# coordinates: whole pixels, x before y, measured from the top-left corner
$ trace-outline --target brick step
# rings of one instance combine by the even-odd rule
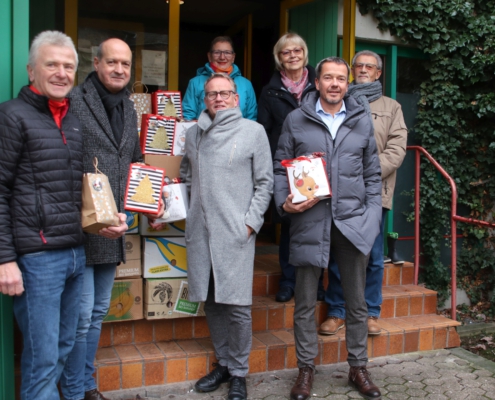
[[[256,254],[254,266],[253,296],[275,295],[278,290],[278,283],[280,279],[280,268],[278,260],[278,254]],[[406,262],[401,266],[394,265],[390,263],[384,265],[384,269],[383,286],[408,285],[412,285],[414,281],[414,263]],[[324,281],[326,288],[329,283],[326,271]]]
[[[205,317],[186,317],[188,318],[153,320],[144,320],[107,323],[103,324],[99,346],[104,347],[162,341],[196,339],[209,337],[209,332]],[[418,286],[406,285],[404,286],[384,286],[383,291],[382,318],[404,317],[417,315],[436,314],[437,292]],[[253,332],[260,332],[268,330],[287,329],[293,328],[294,300],[284,303],[276,303],[274,295],[253,297],[252,315],[253,323]],[[328,308],[324,302],[317,302],[315,313],[317,323],[321,324],[326,318]]]
[[[99,391],[109,391],[172,383],[198,379],[209,371],[212,363],[216,361],[210,338],[196,338],[198,339],[161,341],[99,348],[96,359],[96,373]],[[438,315],[424,315],[398,318],[380,319],[380,324],[383,328],[382,335],[368,338],[368,354],[370,358],[418,351],[456,347],[460,346],[460,340],[455,328],[459,323]],[[296,368],[296,359],[293,332],[290,328],[253,333],[253,342],[249,362],[251,373],[292,368]],[[346,361],[345,331],[341,330],[336,336],[319,336],[319,353],[315,361],[317,365],[341,362]]]

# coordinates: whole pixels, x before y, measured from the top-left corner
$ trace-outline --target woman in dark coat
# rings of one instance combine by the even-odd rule
[[[289,113],[299,107],[303,98],[309,93],[315,91],[315,69],[308,65],[308,50],[304,39],[295,33],[287,33],[280,38],[275,45],[273,51],[276,69],[270,81],[262,90],[258,106],[258,122],[264,126],[268,136],[272,154],[274,155],[285,119]],[[290,217],[282,218],[279,252],[279,261],[282,273],[279,285],[279,290],[275,299],[280,302],[289,301],[293,296],[295,284],[295,268],[289,263],[290,221]],[[321,278],[318,293],[318,300],[324,301],[324,290]],[[273,215],[276,219],[278,214],[274,210]]]

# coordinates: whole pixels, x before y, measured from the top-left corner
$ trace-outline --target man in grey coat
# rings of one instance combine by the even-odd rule
[[[237,104],[239,100],[235,83],[227,74],[213,74],[205,83],[205,109],[201,114],[196,125],[188,130],[186,136],[186,151],[181,167],[181,175],[185,180],[190,193],[190,205],[186,222],[186,243],[188,263],[189,298],[193,301],[205,301],[205,312],[218,363],[212,371],[197,382],[195,386],[197,391],[208,392],[217,389],[221,383],[230,379],[229,400],[247,399],[245,377],[248,371],[248,359],[251,348],[251,314],[253,271],[256,234],[262,226],[264,214],[269,205],[273,186],[273,174],[270,148],[265,131],[260,124],[244,118]]]
[[[318,91],[307,97],[300,108],[290,113],[285,121],[274,160],[275,187],[274,192],[275,203],[281,215],[290,215],[291,221],[290,263],[296,266],[294,329],[299,374],[290,395],[291,399],[304,400],[310,398],[314,374],[314,360],[318,353],[318,340],[315,321],[316,294],[321,268],[327,268],[331,252],[339,267],[343,291],[346,302],[346,341],[350,368],[349,375],[349,384],[357,388],[360,394],[367,399],[381,399],[380,390],[374,385],[366,368],[367,360],[367,308],[364,295],[366,278],[366,268],[370,251],[379,230],[381,215],[381,171],[371,122],[364,108],[351,97],[346,97],[350,68],[342,58],[330,57],[321,61],[316,68],[316,86]],[[324,153],[328,177],[332,190],[332,198],[320,200],[316,197],[297,204],[292,203],[293,196],[289,191],[286,172],[280,161],[317,153]]]
[[[75,346],[70,354],[61,379],[61,388],[66,400],[101,400],[106,398],[98,391],[93,375],[94,371],[93,364],[100,336],[102,322],[109,308],[111,294],[117,263],[125,262],[124,235],[127,229],[124,207],[124,199],[130,163],[143,161],[137,131],[137,116],[126,88],[131,76],[132,52],[128,45],[120,39],[108,39],[100,44],[94,63],[94,71],[90,73],[84,82],[73,90],[70,95],[70,109],[81,121],[84,146],[84,172],[94,172],[93,160],[96,156],[98,160],[98,169],[108,177],[117,207],[119,211],[120,226],[101,229],[98,235],[86,234],[86,265],[78,328]]]

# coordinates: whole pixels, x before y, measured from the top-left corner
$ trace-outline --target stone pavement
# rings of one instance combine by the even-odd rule
[[[377,358],[370,360],[368,367],[374,382],[380,387],[383,400],[422,399],[448,400],[453,399],[495,399],[495,364],[460,348],[451,349],[412,353]],[[143,399],[154,400],[182,399],[186,400],[207,399],[223,400],[227,398],[228,384],[223,384],[217,391],[209,393],[196,393],[193,388],[194,381],[177,384],[136,389],[126,391],[106,392],[105,396],[113,400]],[[347,385],[348,364],[344,363],[318,366],[313,387],[311,400],[326,399],[341,400],[362,398],[357,392]],[[249,399],[277,400],[288,399],[291,388],[295,381],[298,371],[295,369],[252,374],[247,379]]]

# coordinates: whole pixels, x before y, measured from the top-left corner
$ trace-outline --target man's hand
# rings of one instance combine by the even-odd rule
[[[153,223],[155,220],[162,217],[165,211],[165,207],[164,202],[161,198],[160,201],[160,202],[158,214],[154,214],[142,213],[149,221]]]
[[[9,263],[0,264],[0,293],[11,296],[21,295],[24,291],[23,281],[21,272],[16,262],[7,262]]]
[[[105,228],[101,229],[98,234],[109,239],[117,239],[123,236],[128,229],[128,225],[126,223],[126,218],[127,220],[126,214],[120,213],[117,214],[120,223],[119,226],[112,226]]]
[[[248,233],[248,239],[254,231],[254,229],[247,225],[246,226]]]
[[[297,204],[292,203],[292,200],[294,196],[293,194],[289,194],[289,195],[286,200],[282,207],[285,212],[290,213],[298,213],[303,212],[310,208],[312,208],[315,204],[319,202],[319,198],[316,197]]]

